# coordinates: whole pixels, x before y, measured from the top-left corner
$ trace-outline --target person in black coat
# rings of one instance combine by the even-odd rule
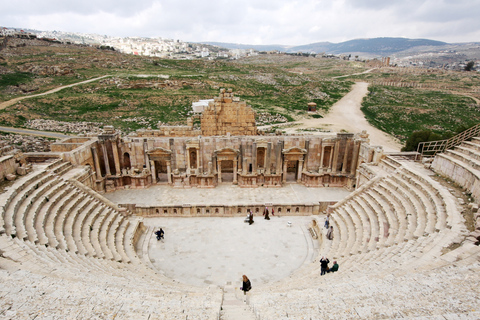
[[[324,256],[320,259],[321,267],[321,276],[322,276],[327,272],[328,268],[328,263],[330,262],[328,258],[325,258]]]
[[[245,294],[252,288],[251,283],[247,276],[246,275],[242,275],[243,279],[242,287],[240,289],[245,292],[243,293]]]

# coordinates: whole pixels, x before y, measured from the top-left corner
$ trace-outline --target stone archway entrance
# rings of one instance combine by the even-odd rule
[[[146,152],[149,158],[150,169],[152,174],[152,183],[172,183],[171,176],[171,155],[172,151],[164,148],[156,148]]]
[[[288,181],[293,182],[295,181],[300,183],[302,174],[305,155],[307,154],[307,149],[302,149],[298,147],[293,147],[282,151],[283,157],[283,181],[284,183]]]
[[[231,148],[223,148],[214,152],[217,162],[217,177],[218,183],[227,182],[232,182],[233,184],[237,184],[237,175],[238,159],[239,151]]]

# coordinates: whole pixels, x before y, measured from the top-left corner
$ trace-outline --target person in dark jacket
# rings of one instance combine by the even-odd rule
[[[320,258],[321,268],[321,276],[322,276],[327,272],[328,268],[328,263],[330,262],[328,258],[325,258],[323,255],[321,259]]]
[[[249,209],[248,212],[249,210],[248,221],[249,225],[253,224],[254,223],[253,214]]]
[[[265,217],[264,219],[269,220],[270,220],[269,215],[269,211],[268,207],[265,207],[263,214]]]
[[[251,283],[247,276],[246,275],[242,275],[243,279],[242,287],[240,288],[243,292],[244,290],[244,295],[245,293],[252,289]]]
[[[334,263],[332,267],[333,268],[331,268],[327,271],[328,273],[333,272],[339,271],[338,270],[339,266],[337,262],[337,261],[332,262]]]

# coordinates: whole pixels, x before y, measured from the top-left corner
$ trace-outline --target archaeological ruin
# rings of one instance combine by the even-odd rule
[[[71,137],[52,143],[49,152],[17,152],[3,144],[0,166],[4,183],[0,211],[0,318],[11,319],[275,319],[388,319],[394,318],[473,319],[480,317],[478,291],[480,276],[479,185],[480,138],[473,137],[430,158],[414,153],[386,153],[381,146],[370,145],[367,132],[300,134],[267,133],[257,129],[254,110],[229,90],[223,90],[197,115],[200,127],[190,118],[185,126],[160,125],[154,130],[140,130],[124,136],[108,125],[99,135]],[[254,289],[244,295],[239,289],[237,269],[228,265],[228,259],[239,254],[243,243],[248,243],[253,261],[234,262],[242,270],[249,270]],[[340,271],[320,276],[318,259],[323,256],[340,263]],[[211,257],[219,271],[206,259],[205,275],[199,265],[206,249],[222,257]],[[177,258],[178,278],[161,266]],[[216,284],[211,276],[222,271],[230,277],[223,285]],[[153,232],[161,226],[167,226],[165,241],[156,241]],[[267,206],[275,212],[270,225],[261,215]],[[334,235],[328,239],[323,225],[328,214]],[[208,241],[222,232],[228,237],[208,248]],[[199,285],[191,285],[183,278],[198,272]],[[242,221],[248,212],[254,213],[256,221],[250,226]],[[141,191],[148,192],[150,203],[141,203]],[[278,272],[277,279],[255,272]],[[343,196],[339,199],[326,196],[332,190]],[[162,205],[161,200],[167,197],[175,198],[167,205]],[[216,228],[207,230],[201,219]],[[230,221],[235,221],[231,230],[226,227]],[[128,203],[127,196],[139,201]],[[221,253],[225,245],[230,251]]]

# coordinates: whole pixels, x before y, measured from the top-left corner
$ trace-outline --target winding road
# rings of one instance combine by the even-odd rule
[[[112,76],[110,75],[105,75],[103,76],[87,80],[72,84],[58,87],[54,89],[42,93],[20,97],[19,97],[0,103],[0,110],[8,107],[22,100],[26,99],[45,95],[54,93],[66,88],[74,87],[75,86],[92,82],[108,77]]]

